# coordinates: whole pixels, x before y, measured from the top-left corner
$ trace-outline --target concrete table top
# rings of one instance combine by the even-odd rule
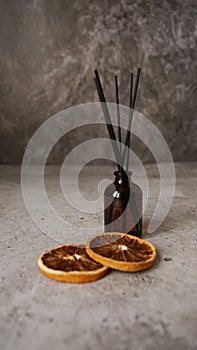
[[[176,163],[176,169],[177,177],[174,201],[168,216],[161,226],[153,233],[144,235],[144,238],[156,245],[158,252],[158,256],[156,262],[152,268],[146,271],[137,273],[131,273],[112,271],[104,278],[96,282],[80,285],[61,283],[48,279],[38,271],[36,260],[45,251],[56,246],[57,242],[43,234],[33,222],[25,206],[22,195],[20,180],[20,169],[12,166],[0,166],[1,215],[1,235],[0,306],[1,311],[0,330],[0,350],[47,349],[65,350],[106,349],[120,350],[124,349],[153,350],[176,350],[197,349],[197,269],[196,248],[197,242],[196,227],[197,163]],[[62,204],[57,183],[58,167],[48,167],[46,173],[47,192],[59,210],[63,212]],[[90,167],[82,180],[82,191],[88,199],[88,194],[96,197],[97,181],[102,178],[103,168]],[[154,203],[154,189],[159,181],[158,174],[155,166],[149,164],[146,168],[153,195],[145,215],[145,223],[150,219]],[[70,220],[74,222],[77,218],[75,213],[69,212]],[[113,169],[106,167],[108,175],[113,175]],[[82,221],[87,221],[84,213]]]

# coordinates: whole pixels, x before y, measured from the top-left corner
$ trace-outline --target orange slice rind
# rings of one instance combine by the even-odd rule
[[[108,267],[119,270],[128,271],[141,271],[146,269],[150,267],[153,263],[156,257],[156,249],[151,243],[137,237],[126,234],[114,232],[104,233],[92,236],[88,239],[86,250],[89,256],[96,261]]]
[[[101,278],[106,275],[109,270],[110,269],[95,261],[87,254],[86,250],[86,246],[83,244],[66,244],[52,249],[45,253],[38,259],[37,263],[40,270],[43,274],[52,279],[63,282],[78,283],[85,283],[95,281]]]

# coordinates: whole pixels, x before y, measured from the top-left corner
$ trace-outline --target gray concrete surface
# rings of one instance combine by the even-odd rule
[[[0,0],[0,133],[0,163],[9,164],[20,164],[27,144],[34,131],[50,116],[66,107],[98,100],[93,80],[93,70],[99,68],[104,85],[108,102],[114,102],[114,73],[120,75],[120,102],[128,106],[129,94],[129,70],[136,70],[138,65],[142,65],[142,72],[136,109],[153,120],[164,136],[176,160],[196,160],[197,148],[196,137],[196,81],[197,63],[196,59],[197,15],[196,0],[177,0],[159,1],[145,0],[72,0],[22,0],[14,1]],[[75,132],[60,140],[49,159],[51,164],[61,163],[65,150],[69,151],[82,140],[83,135],[102,136],[103,129],[87,128],[81,133]],[[150,161],[152,156],[141,143],[137,143],[134,150],[140,150],[143,160]]]
[[[197,241],[196,232],[197,163],[176,163],[177,183],[175,196],[171,210],[166,220],[155,233],[143,235],[157,246],[158,254],[157,261],[151,269],[140,273],[128,273],[113,271],[97,282],[81,285],[63,284],[48,279],[39,272],[36,265],[36,261],[40,254],[56,245],[54,241],[41,233],[32,221],[24,205],[20,184],[20,168],[0,166],[1,214],[1,231],[0,308],[1,312],[0,327],[0,350],[39,350],[43,349],[72,350],[98,349],[129,350],[135,349],[144,350],[197,350],[197,305],[196,301],[197,287],[196,273],[197,269],[196,248]],[[56,202],[56,207],[61,202],[59,190],[57,186],[57,169],[53,167],[47,169],[46,180],[48,184],[47,189],[50,198]],[[86,182],[83,182],[83,191],[88,197],[90,190],[95,195],[94,189],[98,180],[103,174],[103,169],[94,171],[94,166],[86,174]],[[156,167],[152,165],[146,167],[152,191],[158,183],[158,176]],[[149,203],[149,208],[145,215],[145,221],[149,221],[153,205],[154,195]],[[108,168],[106,172],[112,175],[112,169]],[[73,220],[78,219],[75,213]]]

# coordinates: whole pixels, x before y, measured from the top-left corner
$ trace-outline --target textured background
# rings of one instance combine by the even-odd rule
[[[0,69],[0,118],[1,122],[0,137],[0,163],[20,163],[28,141],[38,126],[52,114],[72,105],[98,100],[92,78],[94,67],[98,68],[103,78],[106,93],[110,102],[114,101],[113,74],[120,74],[121,103],[128,104],[128,72],[140,65],[143,69],[136,109],[151,118],[166,138],[175,160],[195,160],[197,155],[196,134],[196,81],[197,65],[196,60],[197,8],[194,0],[179,1],[125,0],[75,0],[71,1],[63,0],[20,0],[16,1],[0,0]],[[61,140],[53,150],[49,162],[54,163],[62,162],[65,153],[75,145],[88,138],[102,135],[105,131],[92,127],[71,134]],[[151,161],[151,156],[136,139],[133,147],[140,152],[143,161]]]

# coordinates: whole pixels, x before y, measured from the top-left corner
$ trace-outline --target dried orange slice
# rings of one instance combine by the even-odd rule
[[[54,279],[58,281],[76,283],[84,283],[93,281],[97,280],[106,275],[109,270],[110,269],[95,261],[87,254],[86,250],[86,246],[83,244],[79,244],[71,245],[67,244],[65,245],[59,246],[43,254],[38,260],[38,266],[41,272],[50,278]]]
[[[100,263],[111,268],[120,270],[129,271],[139,271],[144,270],[150,267],[153,263],[156,257],[156,250],[154,246],[150,243],[142,239],[129,235],[121,233],[112,232],[110,233],[105,233],[96,235],[92,237],[88,240],[86,250],[89,256],[95,260]]]

